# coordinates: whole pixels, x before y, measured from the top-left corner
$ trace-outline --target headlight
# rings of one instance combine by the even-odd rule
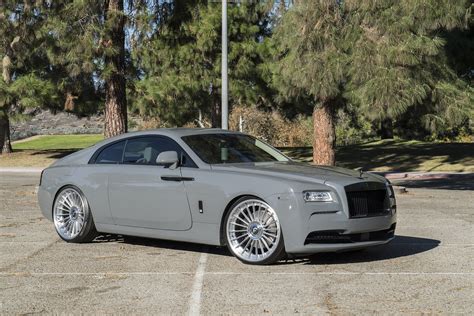
[[[386,184],[388,192],[389,198],[390,207],[393,213],[397,212],[396,211],[396,202],[395,193],[392,186],[390,182],[387,182]]]
[[[389,195],[390,198],[395,198],[395,193],[393,189],[392,185],[387,179],[386,185]]]
[[[306,202],[329,202],[333,201],[333,198],[330,192],[326,191],[304,191],[303,193],[303,197]]]
[[[387,187],[389,194],[390,197],[393,198],[395,197],[395,193],[393,189],[392,185],[388,184]]]

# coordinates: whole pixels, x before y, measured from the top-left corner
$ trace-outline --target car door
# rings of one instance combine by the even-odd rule
[[[160,166],[156,164],[156,158],[161,152],[173,150],[179,153],[181,149],[172,139],[162,136],[148,136],[131,138],[126,141],[121,164],[116,167],[114,172],[108,175],[108,193],[110,209],[115,222],[118,225],[168,230],[187,230],[191,228],[191,215],[180,168],[173,169],[168,166]]]

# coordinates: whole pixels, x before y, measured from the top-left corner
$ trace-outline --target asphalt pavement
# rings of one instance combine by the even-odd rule
[[[40,174],[0,172],[0,314],[61,313],[132,314],[337,314],[397,313],[474,314],[474,197],[471,180],[457,186],[458,180],[442,179],[428,185],[400,182],[408,188],[408,193],[398,195],[398,220],[395,240],[388,245],[355,253],[319,254],[270,266],[251,266],[242,264],[223,248],[169,241],[111,235],[101,236],[90,244],[67,244],[58,237],[51,223],[42,217],[37,205],[35,192]]]

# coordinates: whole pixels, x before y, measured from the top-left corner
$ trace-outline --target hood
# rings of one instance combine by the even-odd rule
[[[212,165],[213,170],[231,171],[265,175],[287,179],[302,181],[324,183],[336,183],[344,185],[367,181],[385,182],[384,178],[380,176],[363,172],[361,177],[360,171],[347,169],[339,167],[323,166],[312,165],[304,163],[290,162],[266,162],[264,163],[246,163],[226,164]]]

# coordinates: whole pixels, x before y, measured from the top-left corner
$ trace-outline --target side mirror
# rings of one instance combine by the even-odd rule
[[[171,169],[176,169],[178,166],[179,161],[178,154],[176,151],[164,151],[166,152],[161,152],[158,156],[156,160],[156,164],[158,165],[167,166]]]

